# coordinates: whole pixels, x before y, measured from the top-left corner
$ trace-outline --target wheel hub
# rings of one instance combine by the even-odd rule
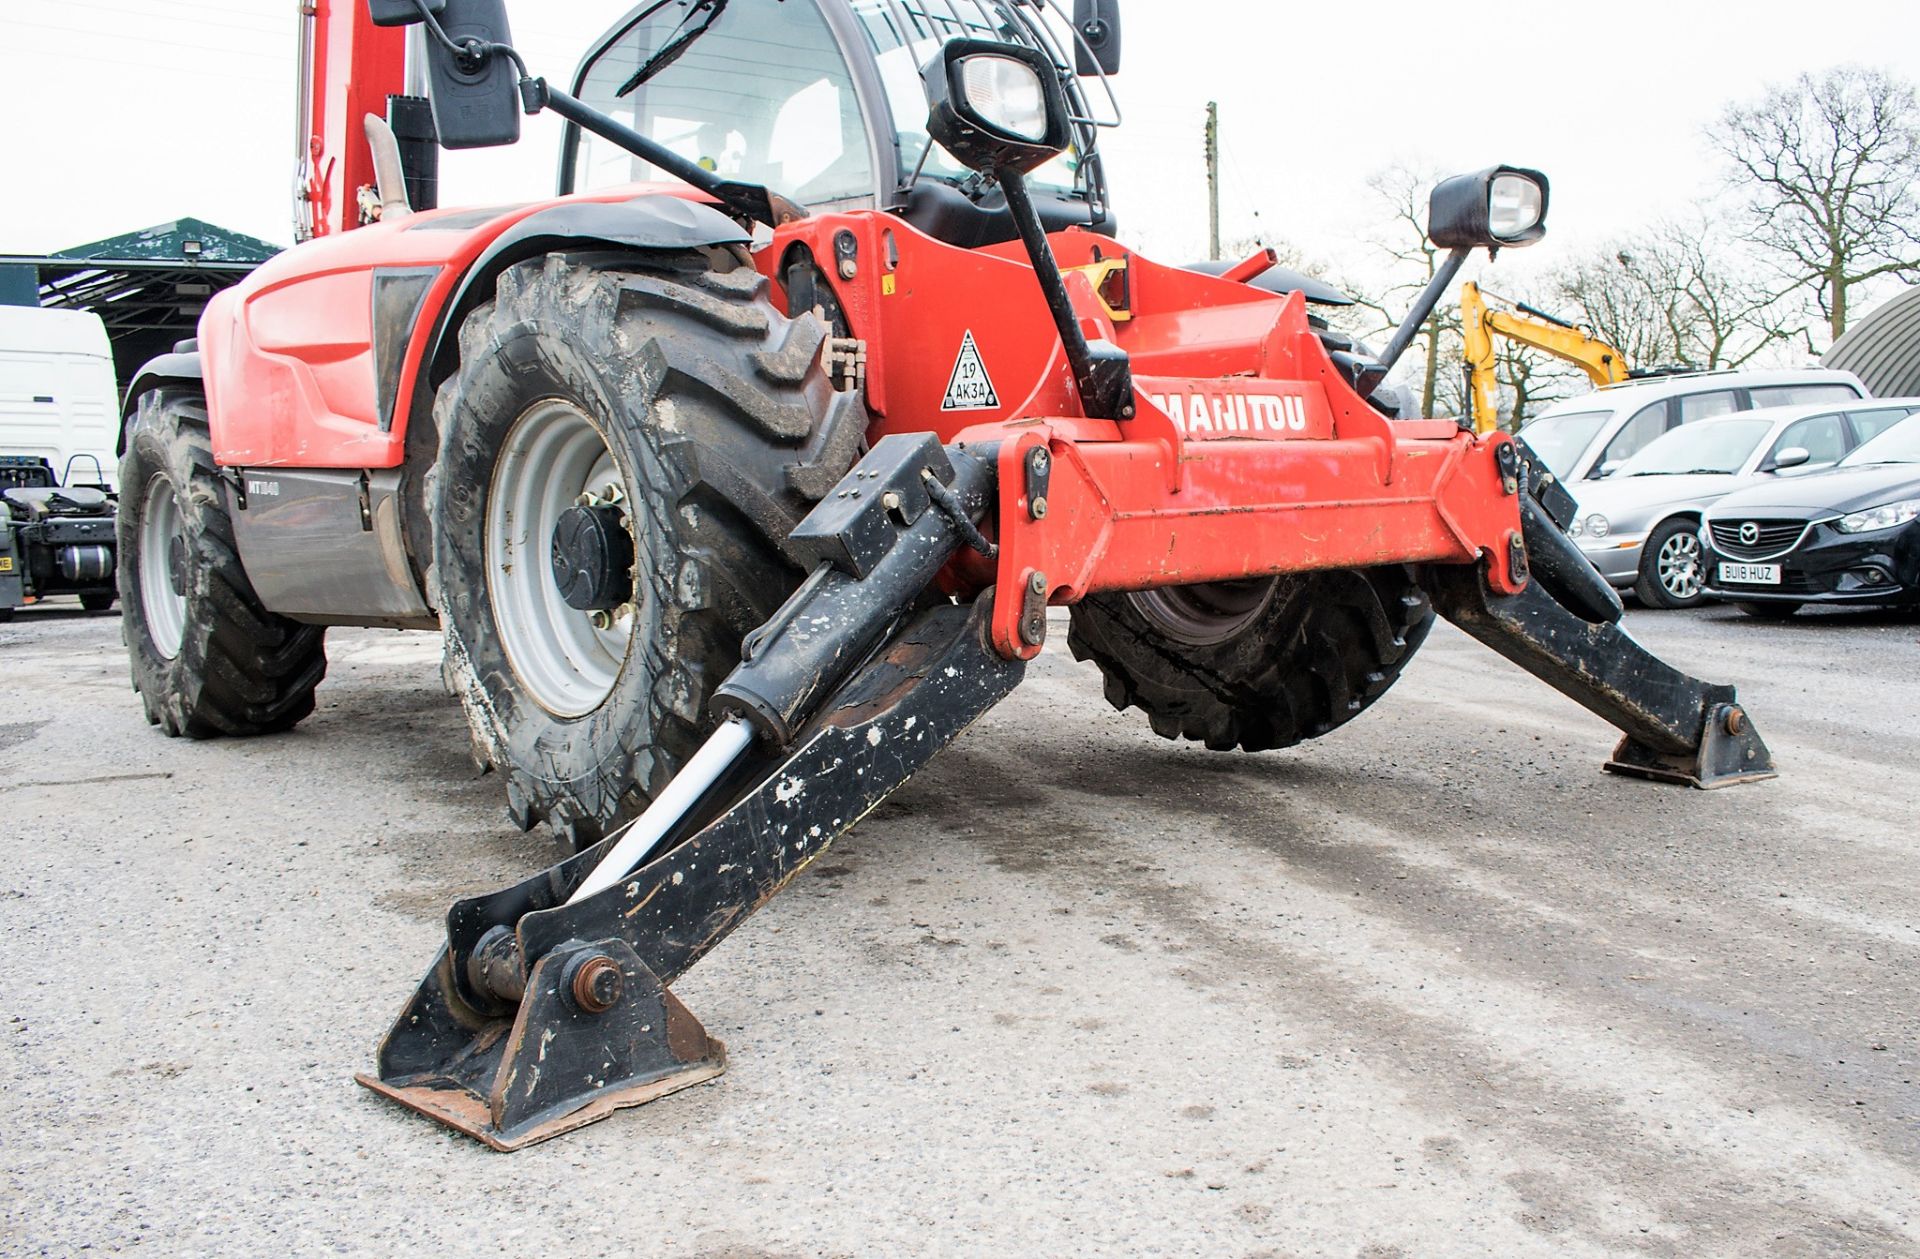
[[[1170,587],[1133,593],[1128,596],[1139,613],[1172,640],[1195,646],[1210,646],[1233,639],[1267,608],[1279,579],[1270,577]]]
[[[1670,595],[1677,599],[1688,600],[1696,597],[1700,592],[1702,584],[1702,557],[1698,541],[1685,534],[1677,534],[1666,542],[1657,558],[1661,580]]]
[[[610,611],[629,601],[633,592],[634,545],[619,507],[608,504],[589,505],[581,502],[561,513],[551,538],[550,557],[554,580],[566,605],[583,612]]]
[[[145,488],[140,510],[141,520],[137,543],[138,588],[140,609],[152,647],[162,659],[171,660],[180,653],[185,639],[190,559],[183,518],[173,486],[164,475],[154,475]]]
[[[187,556],[185,541],[181,535],[175,533],[169,539],[167,545],[167,560],[166,571],[170,592],[177,596],[184,595],[188,585],[186,576]]]
[[[484,523],[486,577],[496,628],[514,675],[532,699],[559,718],[585,717],[607,700],[623,670],[645,595],[633,578],[637,548],[624,505],[631,501],[631,489],[605,438],[588,415],[572,402],[551,398],[532,404],[510,429],[498,452]]]

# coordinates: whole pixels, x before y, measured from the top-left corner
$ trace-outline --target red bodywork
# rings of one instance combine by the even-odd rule
[[[1137,414],[1123,423],[1086,418],[1035,276],[1015,245],[968,251],[931,239],[896,217],[865,212],[812,218],[782,229],[756,255],[770,277],[797,246],[836,260],[835,238],[851,232],[857,247],[855,277],[833,283],[854,335],[866,341],[872,434],[933,431],[947,441],[1000,442],[1002,465],[998,568],[972,557],[950,575],[958,589],[1044,590],[1047,603],[1071,603],[1091,593],[1223,580],[1290,571],[1419,562],[1486,563],[1495,590],[1519,589],[1508,550],[1519,529],[1518,498],[1504,485],[1494,455],[1507,436],[1463,433],[1450,421],[1388,422],[1342,379],[1308,324],[1303,300],[1152,263],[1108,238],[1075,230],[1052,238],[1083,326],[1130,352]],[[441,317],[470,267],[505,229],[553,201],[476,215],[425,214],[312,242],[277,259],[211,304],[201,326],[216,457],[223,465],[382,469],[402,463],[409,417]],[[413,325],[385,332],[407,338],[394,415],[384,423],[376,397],[372,287],[375,270],[436,269]],[[943,408],[962,347],[970,338],[991,385],[992,404],[965,410]],[[1006,655],[1032,656],[1039,646],[1021,633],[1022,599],[998,600],[995,641]],[[1036,519],[1024,491],[1024,456],[1043,444],[1052,452],[1048,510]],[[591,199],[623,201],[639,189],[595,193]]]
[[[796,242],[829,259],[839,233],[853,233],[862,262],[854,279],[834,286],[855,334],[867,341],[873,434],[934,431],[945,441],[1001,442],[998,569],[968,573],[972,584],[1025,592],[1037,574],[1051,604],[1072,603],[1091,593],[1227,580],[1281,572],[1412,562],[1471,563],[1485,556],[1493,588],[1509,593],[1525,583],[1510,567],[1510,544],[1520,530],[1518,499],[1504,484],[1494,453],[1508,436],[1463,434],[1452,421],[1389,422],[1345,383],[1307,322],[1304,299],[1152,263],[1108,238],[1077,230],[1051,238],[1084,328],[1128,350],[1135,378],[1135,417],[1119,423],[1085,418],[1037,280],[1015,244],[968,252],[944,245],[885,215],[856,214],[817,218],[783,229],[760,255],[767,270]],[[955,364],[971,338],[1001,406],[991,410],[943,410]],[[995,642],[1004,654],[1032,657],[1040,646],[1021,634],[1022,600],[1002,597],[996,605]],[[1047,511],[1037,519],[1022,490],[1027,451],[1044,444],[1052,452]]]

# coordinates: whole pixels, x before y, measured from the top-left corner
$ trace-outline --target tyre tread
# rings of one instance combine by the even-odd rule
[[[1140,707],[1154,732],[1165,739],[1197,741],[1214,750],[1262,751],[1288,747],[1329,733],[1361,714],[1396,682],[1431,628],[1433,608],[1404,567],[1310,573],[1280,580],[1300,583],[1287,598],[1278,598],[1228,646],[1196,649],[1167,637],[1123,595],[1098,596],[1075,607],[1068,642],[1075,659],[1093,662],[1103,673],[1105,698],[1117,710]]]
[[[186,390],[166,387],[141,396],[122,466],[123,499],[118,546],[122,559],[119,592],[135,690],[141,694],[148,719],[170,735],[199,739],[220,736],[246,737],[287,731],[315,711],[314,692],[325,675],[324,630],[279,617],[262,606],[245,573],[212,450],[204,398]],[[160,656],[147,633],[138,582],[138,523],[147,486],[157,471],[175,482],[185,522],[190,556],[188,618],[181,648],[171,660]]]

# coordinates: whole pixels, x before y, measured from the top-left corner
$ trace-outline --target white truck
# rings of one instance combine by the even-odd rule
[[[109,339],[99,317],[88,312],[0,306],[0,622],[11,618],[17,607],[54,595],[74,595],[90,611],[106,610],[115,599],[115,503],[117,496],[118,393]]]

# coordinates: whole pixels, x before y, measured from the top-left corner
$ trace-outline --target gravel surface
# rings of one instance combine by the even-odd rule
[[[977,1256],[1920,1255],[1920,833],[1920,622],[1908,615],[1822,615],[1775,627],[1725,612],[1629,615],[1635,633],[1680,664],[1737,684],[1785,771],[1777,782],[1703,794],[1601,775],[1605,725],[1444,626],[1385,702],[1318,745],[1248,758],[1171,745],[1103,703],[1095,674],[1050,647],[1025,686],[675,987],[732,1055],[724,1078],[527,1151],[499,1156],[380,1100],[350,1082],[434,953],[449,900],[518,879],[559,854],[504,822],[497,781],[471,769],[461,715],[440,689],[434,636],[335,630],[319,713],[291,735],[248,742],[171,742],[147,726],[127,685],[117,619],[39,607],[0,628],[0,1017],[0,1253],[194,1255]]]

